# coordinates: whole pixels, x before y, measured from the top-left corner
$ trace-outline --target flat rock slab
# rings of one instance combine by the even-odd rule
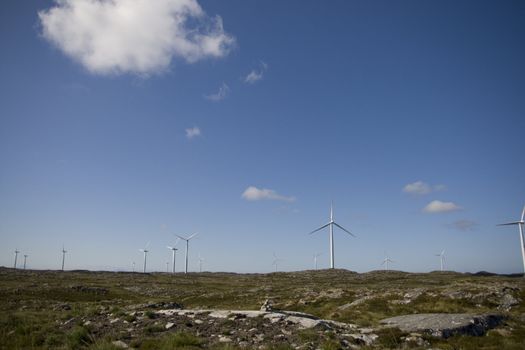
[[[437,337],[447,338],[457,334],[462,334],[478,336],[485,334],[487,330],[495,327],[501,323],[504,317],[502,315],[492,314],[479,315],[467,314],[443,314],[438,313],[434,314],[416,314],[393,317],[381,320],[381,323],[392,327],[396,327],[407,332],[425,332]]]

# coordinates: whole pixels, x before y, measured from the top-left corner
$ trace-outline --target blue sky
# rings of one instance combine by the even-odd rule
[[[313,268],[313,253],[320,252],[319,267],[328,267],[328,232],[307,233],[328,221],[330,202],[334,201],[336,221],[357,235],[357,239],[335,231],[335,266],[361,272],[378,269],[386,251],[395,263],[391,267],[407,271],[428,271],[440,268],[436,254],[446,248],[445,268],[460,271],[520,272],[522,268],[517,227],[499,228],[496,223],[518,220],[525,201],[524,163],[525,95],[525,5],[522,1],[259,1],[221,1],[161,0],[154,7],[149,2],[120,0],[104,6],[91,0],[57,2],[4,0],[0,6],[0,253],[0,265],[12,266],[15,247],[28,256],[28,266],[35,268],[60,268],[62,243],[67,248],[66,268],[125,270],[142,263],[140,249],[150,240],[149,269],[164,272],[171,253],[165,246],[174,243],[174,234],[200,233],[190,246],[190,271],[198,268],[197,253],[205,259],[203,268],[210,271],[272,272],[273,252],[281,259],[280,270],[299,270]],[[180,243],[177,271],[183,266],[183,247]]]

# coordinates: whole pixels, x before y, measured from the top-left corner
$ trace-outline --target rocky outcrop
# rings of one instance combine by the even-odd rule
[[[380,323],[392,327],[396,327],[407,332],[421,332],[429,334],[436,337],[447,338],[457,334],[461,334],[479,336],[484,334],[487,330],[495,327],[501,323],[504,318],[502,315],[492,314],[479,315],[467,314],[413,314],[383,319]]]

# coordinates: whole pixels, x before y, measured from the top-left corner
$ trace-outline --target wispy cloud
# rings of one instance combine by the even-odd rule
[[[462,209],[461,207],[452,202],[443,202],[438,200],[434,200],[428,204],[423,209],[424,212],[429,213],[437,213],[448,212],[457,211]]]
[[[142,0],[55,0],[54,6],[38,13],[42,30],[42,36],[65,54],[85,67],[89,72],[102,75],[131,73],[143,76],[166,71],[175,57],[179,57],[190,63],[209,57],[223,57],[231,50],[235,43],[235,39],[224,31],[221,16],[211,17],[207,15],[196,0],[158,0],[154,1]]]
[[[196,137],[201,135],[201,131],[200,128],[195,126],[195,127],[185,129],[186,135],[186,136],[188,139],[192,139]]]
[[[441,191],[446,189],[446,185],[436,185],[432,186],[422,181],[415,181],[417,182],[410,183],[404,186],[403,191],[403,192],[412,194],[423,195],[428,194],[434,192]]]
[[[253,84],[262,79],[264,75],[264,72],[267,70],[268,66],[266,63],[261,61],[259,69],[255,69],[251,70],[249,74],[244,78],[244,82],[249,84]]]
[[[268,200],[276,200],[280,201],[291,202],[295,201],[295,197],[289,196],[284,196],[279,194],[275,191],[270,189],[260,189],[254,186],[250,186],[242,193],[242,198],[243,198],[249,201]]]
[[[215,93],[209,95],[205,95],[205,98],[212,101],[217,102],[222,100],[226,98],[229,93],[230,89],[228,85],[225,83],[223,83],[219,88],[219,90]]]
[[[473,231],[478,225],[478,223],[474,221],[464,219],[462,220],[458,220],[449,225],[451,227],[461,231]]]

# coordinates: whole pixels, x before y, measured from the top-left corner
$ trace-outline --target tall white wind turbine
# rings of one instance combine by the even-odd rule
[[[135,272],[135,263],[133,260],[132,265],[132,272]]]
[[[444,271],[444,264],[445,254],[445,250],[442,250],[441,253],[437,254],[434,255],[440,257],[440,271]]]
[[[189,245],[189,241],[197,235],[199,233],[195,233],[187,237],[183,237],[179,235],[175,235],[179,238],[185,241],[186,241],[185,262],[185,273],[189,272],[188,271],[188,255]]]
[[[323,229],[327,227],[329,227],[329,231],[330,251],[330,268],[334,270],[334,247],[333,230],[333,226],[336,226],[345,232],[354,237],[355,237],[355,235],[334,221],[333,208],[333,203],[331,204],[330,213],[330,221],[326,224],[311,232],[308,234],[312,234]]]
[[[391,260],[385,253],[385,257],[382,262],[382,263],[380,264],[385,266],[385,271],[388,271],[389,269],[389,263],[393,263],[396,261]]]
[[[317,265],[318,257],[322,255],[322,253],[317,253],[313,255],[314,259],[314,269],[317,270],[318,268],[318,263]]]
[[[17,267],[17,257],[20,252],[17,248],[15,248],[14,255],[14,269],[18,268]]]
[[[146,248],[141,249],[138,250],[142,252],[143,252],[144,256],[143,271],[143,273],[146,273],[147,255],[147,254],[149,251],[147,248],[149,247],[150,243],[151,242],[148,242],[145,247]]]
[[[67,252],[65,249],[64,245],[63,244],[62,253],[62,265],[61,270],[64,271],[65,260],[65,256]]]
[[[26,253],[24,256],[24,261],[23,268],[25,271],[26,267],[26,263],[28,255]]]
[[[525,205],[524,207],[521,215],[521,219],[519,221],[506,223],[497,225],[500,226],[517,225],[519,229],[520,240],[520,244],[524,270],[525,273],[525,247],[524,242],[525,240],[524,235],[525,215]],[[524,272],[524,276],[525,278],[525,274]]]
[[[176,257],[176,251],[179,249],[175,248],[175,247],[180,239],[178,237],[173,246],[167,246],[168,249],[172,250],[172,271],[173,275],[175,273]]]

